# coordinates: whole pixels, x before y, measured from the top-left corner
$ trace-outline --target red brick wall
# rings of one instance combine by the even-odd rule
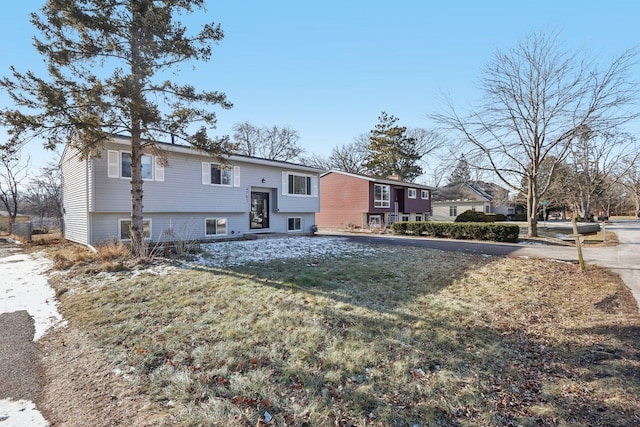
[[[356,226],[363,226],[362,221],[362,213],[368,211],[369,207],[369,181],[337,173],[330,173],[320,178],[320,212],[316,214],[316,222],[319,227],[345,227],[345,224],[350,223]]]

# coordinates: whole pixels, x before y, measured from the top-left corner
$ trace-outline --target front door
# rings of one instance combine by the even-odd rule
[[[269,192],[251,192],[251,201],[250,224],[250,229],[264,229],[269,228]]]

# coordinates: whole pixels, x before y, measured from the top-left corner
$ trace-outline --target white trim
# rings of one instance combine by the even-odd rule
[[[423,189],[421,191],[421,199],[424,200],[428,200],[430,199],[429,194],[429,190]],[[425,196],[426,193],[426,198]]]
[[[288,195],[288,178],[289,172],[285,171],[283,171],[282,174],[282,195]]]
[[[289,171],[285,171],[283,174],[282,191],[283,195],[286,195],[292,197],[318,197],[318,179],[317,175],[314,175],[296,172]],[[289,192],[289,178],[290,176],[306,178],[309,178],[309,186],[308,190],[310,194],[298,194]]]
[[[374,183],[374,208],[389,208],[390,206],[391,193],[390,189],[390,185]],[[376,186],[383,187],[387,188],[387,194],[388,198],[389,199],[385,200],[381,198],[380,201],[379,199],[380,205],[376,205],[376,196],[375,192]]]
[[[202,162],[202,167],[201,171],[202,175],[202,184],[205,185],[209,185],[211,184],[210,173],[210,167],[211,163],[209,162]]]
[[[120,160],[119,152],[115,150],[108,150],[107,154],[108,172],[108,178],[120,178],[120,163],[119,158]]]
[[[161,157],[158,156],[154,156],[154,170],[153,174],[155,182],[156,181],[163,182],[165,177],[164,170],[164,165]]]
[[[408,188],[407,191],[407,197],[411,199],[416,199],[417,197],[417,190],[414,188]]]
[[[240,187],[241,182],[240,181],[240,167],[238,166],[234,166],[233,169],[233,177],[232,179],[234,188],[235,187]]]

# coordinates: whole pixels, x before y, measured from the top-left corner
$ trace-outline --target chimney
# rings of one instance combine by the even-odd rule
[[[389,175],[387,178],[391,180],[400,181],[402,181],[402,177],[398,174],[397,173],[395,174]]]

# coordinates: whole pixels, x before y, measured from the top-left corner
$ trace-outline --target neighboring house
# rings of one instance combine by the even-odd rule
[[[310,233],[315,223],[315,215],[319,210],[319,170],[301,165],[232,154],[223,165],[201,151],[180,145],[158,143],[163,160],[155,153],[149,152],[142,158],[144,222],[145,232],[152,241],[181,240],[208,240],[234,238],[253,233]],[[113,239],[127,240],[129,235],[131,208],[131,171],[130,138],[115,136],[105,146],[100,155],[81,160],[78,151],[66,146],[61,161],[63,193],[64,235],[68,240],[90,245]]]
[[[466,183],[462,183],[450,184],[446,186],[437,188],[433,190],[432,211],[431,220],[442,221],[453,221],[460,214],[468,210],[472,210],[487,213],[510,215],[515,214],[515,207],[508,199],[508,190],[505,189],[495,184],[477,181]]]
[[[431,210],[431,187],[401,181],[395,179],[381,178],[332,170],[320,176],[321,202],[321,207],[316,219],[318,226],[343,228],[354,227],[380,227],[388,225],[396,221],[421,221],[426,219]]]

